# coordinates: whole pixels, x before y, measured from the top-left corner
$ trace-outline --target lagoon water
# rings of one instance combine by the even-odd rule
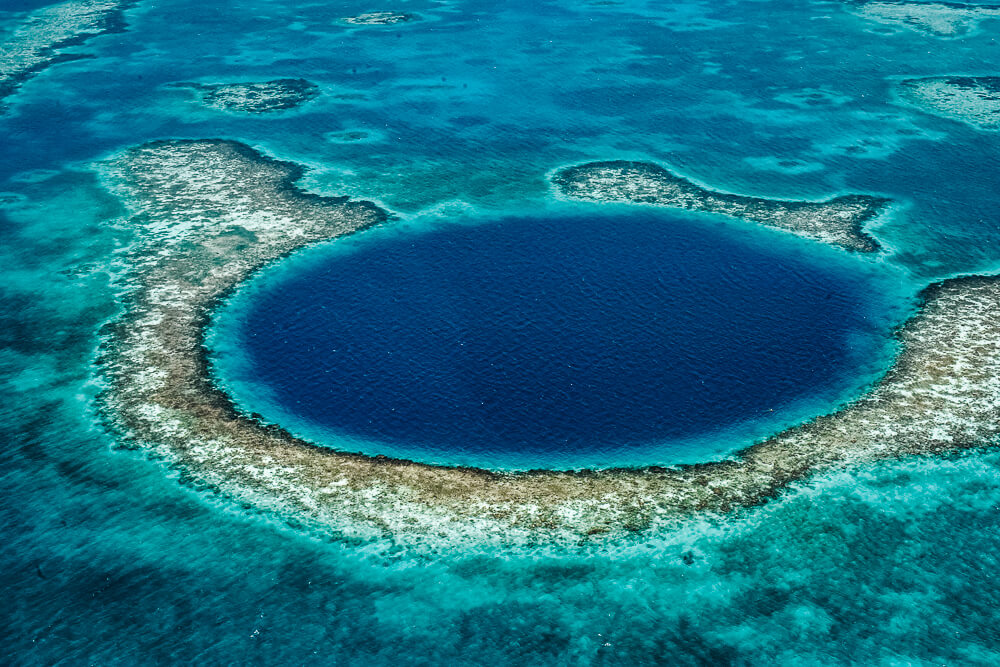
[[[441,464],[524,469],[661,465],[714,459],[853,398],[882,373],[891,353],[890,332],[906,301],[885,275],[857,256],[751,224],[710,216],[590,206],[579,212],[425,226],[400,232],[390,225],[298,255],[255,280],[216,317],[214,372],[241,406],[312,440],[335,448]]]
[[[442,554],[409,553],[387,541],[374,544],[323,542],[284,524],[220,502],[209,491],[189,488],[176,472],[117,446],[99,420],[93,378],[101,327],[118,314],[118,250],[132,240],[127,210],[89,170],[89,164],[120,148],[162,138],[230,137],[309,166],[304,186],[328,194],[379,200],[399,216],[384,227],[568,213],[554,201],[545,176],[558,166],[598,159],[656,160],[716,188],[749,194],[818,200],[841,192],[876,192],[899,204],[872,230],[889,253],[866,261],[839,253],[764,247],[803,272],[837,276],[843,313],[856,315],[880,302],[875,292],[857,302],[863,281],[885,281],[886,311],[872,314],[878,339],[901,313],[892,311],[931,280],[1000,267],[999,135],[895,103],[891,82],[910,77],[996,73],[997,21],[984,21],[978,32],[943,40],[908,26],[874,23],[847,11],[851,3],[742,0],[622,3],[461,1],[401,3],[422,19],[397,26],[347,26],[337,19],[382,7],[345,2],[142,0],[126,16],[129,30],[72,47],[93,57],[51,66],[7,98],[0,118],[0,569],[3,571],[3,663],[22,664],[996,664],[1000,660],[1000,458],[993,451],[859,466],[799,483],[763,507],[716,519],[701,517],[612,548],[534,549],[500,554],[470,547]],[[166,85],[305,77],[323,94],[302,108],[267,117],[206,110],[184,89]],[[872,345],[859,362],[835,363],[828,388],[839,382],[865,384],[888,351]],[[42,0],[0,7],[0,39]],[[283,266],[324,258],[320,264],[342,271],[346,256],[327,263],[325,246],[290,257]],[[742,231],[707,228],[690,239],[726,241]],[[851,393],[848,383],[824,397],[796,395],[827,406]]]

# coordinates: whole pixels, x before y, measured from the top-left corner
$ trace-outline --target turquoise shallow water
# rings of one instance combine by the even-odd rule
[[[550,203],[544,174],[564,163],[611,158],[659,159],[711,186],[754,194],[817,198],[843,191],[874,191],[897,199],[903,206],[874,231],[894,253],[885,261],[908,275],[896,288],[913,293],[931,279],[998,266],[998,136],[893,104],[887,77],[993,72],[997,23],[985,23],[979,35],[944,42],[914,31],[879,29],[830,2],[625,3],[613,6],[572,3],[405,3],[427,20],[396,29],[344,28],[334,19],[372,8],[345,4],[168,0],[129,12],[130,31],[75,47],[96,57],[48,68],[22,87],[0,119],[0,187],[6,194],[0,216],[2,433],[0,518],[5,662],[13,664],[652,664],[996,664],[999,461],[991,452],[886,463],[808,480],[771,503],[718,524],[700,521],[608,551],[487,553],[472,549],[428,558],[381,544],[318,543],[267,517],[251,516],[185,487],[158,465],[118,451],[95,417],[93,368],[99,328],[116,314],[115,252],[131,239],[127,226],[113,226],[126,212],[82,168],[109,151],[160,137],[234,137],[314,167],[307,183],[321,192],[372,197],[407,215],[492,215]],[[274,117],[242,117],[203,110],[167,82],[288,77],[314,79],[326,94],[306,108]],[[361,142],[338,138],[349,129],[369,133]]]

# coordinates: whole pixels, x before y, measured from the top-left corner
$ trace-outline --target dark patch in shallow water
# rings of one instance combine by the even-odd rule
[[[867,319],[869,283],[843,266],[813,266],[798,241],[773,243],[776,235],[749,234],[668,214],[507,219],[497,223],[448,226],[417,234],[368,233],[351,252],[333,251],[276,280],[253,297],[236,337],[247,358],[241,372],[265,387],[282,408],[329,432],[382,443],[381,453],[440,461],[456,451],[489,467],[493,455],[516,466],[573,466],[575,456],[607,451],[615,459],[647,444],[695,439],[752,421],[773,422],[776,413],[804,399],[836,400],[856,384],[859,368],[876,356],[877,340]]]

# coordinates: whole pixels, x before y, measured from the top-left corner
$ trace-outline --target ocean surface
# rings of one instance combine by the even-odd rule
[[[811,294],[836,293],[837,328],[818,326],[833,313],[810,300],[808,316],[789,324],[813,332],[789,350],[829,352],[822,392],[802,394],[800,381],[771,428],[847,399],[890,364],[887,334],[925,284],[951,275],[1000,271],[1000,135],[897,104],[891,88],[898,77],[996,74],[998,21],[955,40],[867,21],[840,2],[774,0],[690,2],[406,2],[384,7],[335,2],[148,0],[126,12],[128,29],[72,48],[91,57],[43,69],[6,100],[0,119],[0,434],[0,569],[3,573],[0,662],[13,665],[256,664],[527,664],[608,665],[649,664],[996,664],[999,660],[1000,454],[984,451],[871,464],[806,479],[765,505],[720,519],[693,518],[675,529],[609,548],[450,551],[429,557],[386,543],[360,545],[318,540],[273,517],[247,513],[184,484],[175,470],[118,448],[96,413],[95,361],[101,326],[118,316],[119,252],[131,242],[127,206],[104,190],[89,165],[126,147],[158,138],[232,138],[311,169],[302,185],[318,193],[371,199],[396,214],[369,239],[365,236],[300,252],[255,279],[262,300],[274,285],[311,276],[342,288],[349,263],[394,247],[401,258],[435,256],[426,239],[453,237],[455,258],[478,235],[515,233],[500,220],[536,220],[554,244],[559,216],[590,216],[594,238],[616,207],[575,208],[555,200],[546,175],[563,165],[605,159],[653,160],[713,188],[762,196],[815,200],[851,191],[885,195],[899,204],[871,230],[889,252],[868,260],[732,222],[687,220],[671,231],[712,261],[664,269],[663,280],[719,275],[716,248],[733,247],[755,294],[772,277]],[[298,76],[319,84],[322,96],[295,111],[253,116],[207,109],[175,82],[259,81]],[[347,26],[338,18],[383,9],[415,13],[421,20],[394,26]],[[0,39],[33,9],[50,3],[34,1],[0,5]],[[501,273],[484,274],[480,297],[494,300]],[[595,244],[559,246],[596,265]],[[625,223],[635,230],[642,219],[682,216],[643,209]],[[781,256],[772,274],[763,274],[762,258]],[[517,273],[505,279],[540,280],[546,275]],[[358,298],[377,285],[352,285]],[[363,441],[384,435],[358,429]]]
[[[881,375],[892,356],[891,331],[911,304],[890,270],[854,255],[784,233],[718,217],[588,205],[577,212],[460,223],[388,225],[305,252],[256,278],[218,315],[212,340],[214,373],[244,409],[312,440],[338,449],[443,464],[505,469],[609,467],[693,463],[717,458],[854,398]]]

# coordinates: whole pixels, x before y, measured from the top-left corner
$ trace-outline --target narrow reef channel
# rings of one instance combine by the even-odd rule
[[[970,276],[932,285],[922,293],[923,308],[897,332],[902,349],[892,369],[868,394],[845,409],[791,429],[739,453],[733,460],[668,468],[615,469],[598,471],[498,473],[468,468],[436,467],[399,460],[340,453],[299,440],[280,429],[239,413],[209,377],[204,337],[208,316],[221,299],[256,270],[298,248],[380,223],[387,215],[373,204],[311,195],[294,187],[302,170],[232,141],[162,141],[128,150],[98,165],[107,185],[130,207],[138,241],[130,251],[121,318],[106,327],[99,369],[106,387],[100,400],[103,414],[123,445],[150,453],[177,471],[192,486],[212,489],[240,506],[277,515],[295,525],[336,538],[364,540],[387,537],[397,544],[438,549],[470,543],[503,546],[605,542],[652,529],[696,512],[725,512],[766,501],[788,484],[818,470],[887,457],[938,452],[994,443],[1000,431],[1000,322],[1000,281]],[[856,229],[872,210],[848,197],[830,237],[843,239],[844,228]]]

